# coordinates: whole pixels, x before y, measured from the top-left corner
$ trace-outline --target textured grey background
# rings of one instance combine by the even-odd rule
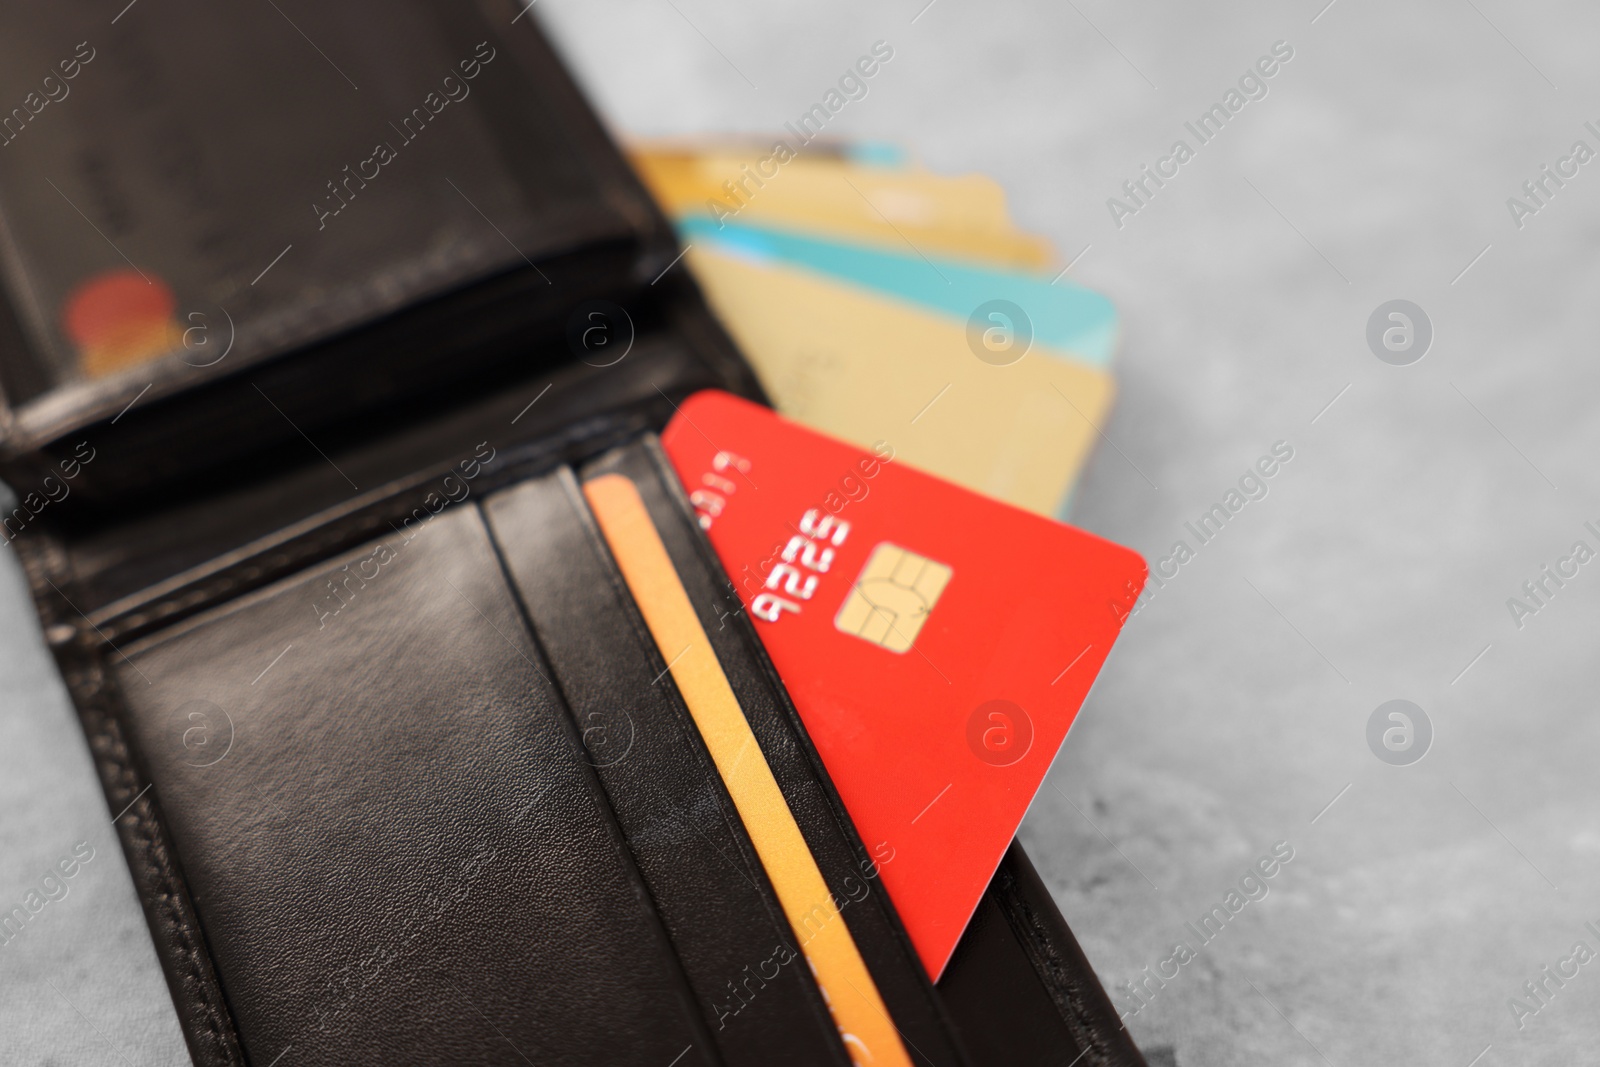
[[[1589,565],[1518,631],[1505,600],[1600,523],[1594,346],[1600,162],[1586,167],[1519,231],[1505,199],[1568,149],[1600,111],[1591,57],[1600,11],[1571,1],[1445,0],[1400,6],[1368,0],[1181,5],[1083,0],[1060,4],[769,2],[539,0],[537,9],[619,134],[778,133],[880,37],[897,55],[831,132],[899,141],[948,174],[979,169],[1004,183],[1018,219],[1079,259],[1073,274],[1118,301],[1127,324],[1116,413],[1080,488],[1074,521],[1158,558],[1274,441],[1290,441],[1296,457],[1129,625],[1021,833],[1097,970],[1112,987],[1154,965],[1275,841],[1290,842],[1295,860],[1127,1024],[1156,1061],[1191,1066],[1248,1064],[1564,1064],[1590,1059],[1600,1032],[1600,964],[1585,965],[1520,1032],[1507,1003],[1527,982],[1600,925],[1600,728],[1594,710],[1600,564]],[[85,838],[99,850],[71,890],[0,952],[0,1037],[8,1062],[155,1064],[182,1061],[182,1049],[90,768],[8,558],[1,566],[0,900],[19,899],[43,868]],[[1119,230],[1104,204],[1279,39],[1296,51],[1269,89]],[[1427,358],[1404,369],[1380,364],[1363,340],[1368,314],[1397,296],[1422,305],[1437,334]],[[1381,764],[1364,740],[1369,713],[1395,696],[1418,702],[1435,725],[1433,749],[1412,767]]]

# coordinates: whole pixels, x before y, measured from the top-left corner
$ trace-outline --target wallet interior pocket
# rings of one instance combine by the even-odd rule
[[[410,538],[385,538],[130,647],[116,674],[149,787],[122,818],[158,821],[173,850],[198,926],[247,1057],[265,1064],[293,1046],[296,1062],[716,1063],[707,1028],[598,782],[512,595],[476,506],[439,514]],[[168,944],[169,973],[184,966]]]

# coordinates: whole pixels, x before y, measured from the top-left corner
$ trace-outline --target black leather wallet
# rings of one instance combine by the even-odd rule
[[[18,495],[0,528],[25,565],[45,632],[82,720],[193,1058],[198,1064],[427,1063],[742,1065],[852,1063],[762,864],[585,502],[583,480],[618,472],[636,485],[765,756],[913,1063],[1137,1065],[1143,1062],[1021,848],[1013,845],[939,984],[929,982],[818,757],[746,618],[723,611],[728,585],[653,437],[681,398],[709,386],[761,400],[760,386],[685,277],[672,235],[519,3],[137,4],[116,17],[30,0],[0,13],[0,131],[0,472]]]

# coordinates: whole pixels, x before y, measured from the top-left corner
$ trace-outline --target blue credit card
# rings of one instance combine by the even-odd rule
[[[1067,353],[1088,365],[1107,368],[1113,359],[1121,328],[1115,306],[1105,296],[1066,280],[1053,283],[1031,274],[972,266],[964,262],[900,254],[872,247],[818,238],[783,229],[689,216],[676,220],[684,243],[704,242],[750,259],[774,261],[819,273],[968,322],[996,300],[1016,305],[1027,315],[1035,342]]]

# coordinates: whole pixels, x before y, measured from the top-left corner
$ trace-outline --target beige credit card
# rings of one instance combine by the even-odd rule
[[[899,460],[972,489],[1047,516],[1056,516],[1090,451],[1113,400],[1114,381],[1107,372],[1036,344],[1014,361],[1001,366],[975,352],[965,324],[900,300],[880,296],[818,274],[765,260],[752,260],[710,241],[696,241],[685,257],[719,316],[752,364],[780,412],[821,431],[867,448],[888,441]]]

